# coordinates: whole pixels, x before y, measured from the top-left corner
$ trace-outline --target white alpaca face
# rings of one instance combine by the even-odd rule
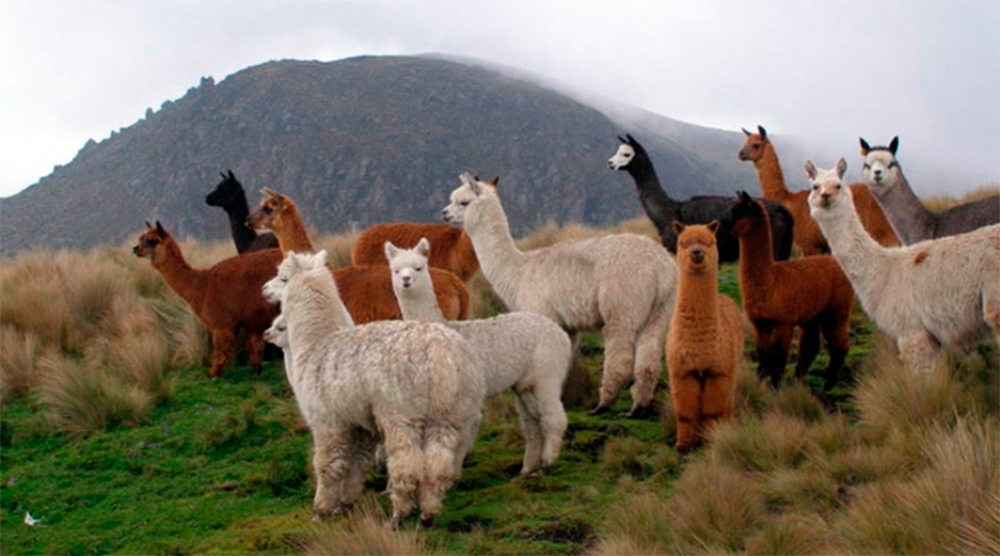
[[[326,253],[324,249],[316,254],[304,254],[288,253],[279,265],[276,276],[266,282],[263,287],[263,294],[266,300],[271,303],[281,303],[289,282],[294,276],[325,265]]]
[[[615,170],[620,170],[625,168],[632,160],[635,156],[635,150],[631,145],[625,144],[621,144],[614,156],[611,157],[608,161],[608,168]]]
[[[264,340],[283,349],[287,349],[288,345],[288,335],[287,326],[284,314],[279,314],[274,320],[269,328],[264,332],[263,336]]]
[[[465,221],[465,213],[469,205],[473,203],[484,191],[487,185],[475,180],[469,173],[465,172],[460,177],[463,184],[452,192],[450,196],[450,204],[445,207],[442,212],[444,221],[456,225],[462,225]]]
[[[387,254],[392,275],[393,290],[399,295],[414,294],[421,291],[432,289],[425,249],[420,246],[427,246],[426,240],[422,239],[420,244],[413,249],[401,249],[393,247],[393,252]]]
[[[808,200],[811,213],[815,217],[838,206],[844,205],[842,199],[851,195],[850,190],[843,182],[843,176],[846,170],[846,163],[832,169],[827,170],[816,168],[807,162],[807,176],[811,184],[811,188]]]
[[[884,192],[896,184],[899,178],[899,166],[893,154],[889,150],[879,149],[869,151],[865,159],[863,169],[863,173],[866,184],[876,193]]]

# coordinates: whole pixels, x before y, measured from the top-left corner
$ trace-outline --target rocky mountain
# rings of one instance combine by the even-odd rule
[[[387,221],[436,221],[464,169],[488,179],[499,174],[501,194],[516,237],[549,221],[606,225],[643,214],[626,173],[609,171],[604,163],[618,147],[617,134],[630,132],[646,146],[670,195],[683,198],[696,194],[732,194],[735,189],[759,190],[751,166],[736,159],[742,134],[699,127],[630,109],[601,111],[541,85],[469,62],[427,57],[360,57],[331,62],[275,61],[248,68],[217,82],[207,77],[187,93],[100,142],[89,141],[72,161],[17,195],[0,200],[0,249],[5,255],[34,247],[84,249],[103,244],[117,245],[137,235],[146,220],[158,219],[179,237],[222,238],[229,234],[225,214],[203,201],[219,180],[219,172],[231,169],[246,187],[251,206],[260,199],[259,188],[266,186],[290,195],[299,205],[307,226],[325,234]]]

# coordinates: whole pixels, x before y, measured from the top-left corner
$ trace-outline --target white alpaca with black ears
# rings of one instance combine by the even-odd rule
[[[663,339],[673,311],[677,282],[677,266],[664,248],[648,237],[632,234],[618,234],[581,241],[561,243],[524,253],[517,248],[510,234],[508,220],[496,192],[495,183],[480,182],[466,172],[459,176],[463,184],[451,193],[451,202],[443,211],[444,220],[463,226],[470,235],[484,276],[511,310],[537,313],[552,320],[564,329],[571,332],[601,328],[606,345],[599,405],[592,412],[605,411],[614,402],[620,389],[633,379],[631,416],[649,407],[662,369]]]
[[[881,330],[896,340],[904,365],[924,376],[934,369],[941,344],[963,349],[990,329],[1000,338],[1000,224],[984,227],[971,232],[917,243],[899,248],[885,248],[876,243],[864,230],[855,211],[851,191],[842,184],[847,162],[842,157],[833,170],[818,170],[810,160],[805,163],[805,170],[812,187],[809,197],[810,211],[829,242],[834,256],[847,274],[864,309]]]
[[[554,322],[540,315],[524,312],[508,313],[487,319],[445,322],[437,304],[430,275],[427,271],[429,244],[423,237],[414,249],[401,249],[387,241],[385,251],[393,277],[393,286],[404,320],[421,320],[443,323],[458,332],[469,342],[478,361],[477,368],[485,378],[487,398],[513,389],[520,422],[526,445],[521,476],[546,472],[558,456],[563,435],[567,427],[567,419],[561,400],[562,389],[572,360],[572,344],[567,334]]]
[[[865,183],[882,206],[891,224],[902,242],[906,245],[929,239],[939,238],[964,233],[986,226],[1000,223],[1000,196],[994,196],[960,205],[938,212],[928,210],[910,187],[896,156],[899,145],[898,137],[894,137],[887,147],[880,146],[872,147],[860,137],[861,153],[865,159],[863,169]]]
[[[354,327],[341,301],[334,279],[325,264],[325,251],[312,255],[288,254],[280,265],[271,290],[281,290],[282,310],[287,323],[287,348],[293,357],[286,369],[300,409],[313,434],[315,446],[314,462],[317,480],[314,508],[318,517],[347,510],[363,490],[365,473],[379,439],[383,441],[388,458],[388,488],[393,508],[392,523],[395,527],[419,504],[422,524],[428,525],[441,510],[444,493],[459,479],[463,446],[469,446],[480,422],[485,390],[481,375],[473,368],[475,358],[468,343],[455,332],[437,323],[379,321]]]

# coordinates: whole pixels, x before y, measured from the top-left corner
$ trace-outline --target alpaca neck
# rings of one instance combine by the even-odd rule
[[[649,218],[661,228],[670,224],[677,219],[678,202],[670,198],[661,185],[651,161],[646,153],[640,153],[626,167],[627,172],[633,177],[640,202]]]
[[[510,233],[507,217],[497,197],[493,196],[481,200],[471,206],[466,216],[465,228],[471,239],[483,274],[494,290],[510,307],[516,298],[518,287],[517,281],[526,256],[516,246]]]
[[[289,284],[289,289],[283,302],[283,310],[286,315],[289,348],[292,352],[293,366],[288,378],[297,382],[302,379],[303,371],[310,368],[314,358],[324,357],[331,340],[329,336],[337,331],[353,328],[354,323],[340,298],[336,287],[326,267],[319,270],[327,276],[306,276],[292,280],[302,280],[296,285]]]
[[[769,141],[765,145],[763,154],[760,159],[753,161],[754,165],[757,172],[762,191],[764,197],[779,202],[783,202],[791,197],[791,192],[787,189],[779,159],[773,146]]]
[[[815,218],[830,246],[832,255],[838,262],[850,281],[858,298],[866,312],[873,315],[881,298],[888,293],[889,280],[900,278],[892,275],[888,250],[877,243],[864,228],[852,204],[845,203],[831,210],[836,212],[820,214],[819,218]]]
[[[249,214],[249,209],[244,191],[239,191],[233,200],[223,207],[228,216],[232,235],[239,253],[244,253],[249,247],[257,236],[256,232],[245,223]]]
[[[753,290],[770,292],[773,284],[775,263],[773,255],[771,232],[765,221],[757,220],[747,234],[739,236],[739,247],[740,251],[739,268],[741,287],[744,292],[744,297],[759,297],[749,295],[745,292]]]
[[[297,209],[293,204],[285,208],[279,225],[271,229],[278,239],[279,245],[283,253],[291,252],[302,253],[308,253],[315,252],[312,242],[309,238]]]
[[[437,299],[434,293],[432,284],[428,283],[426,289],[421,286],[401,291],[397,287],[394,290],[401,312],[403,320],[408,321],[445,322],[445,319],[438,305]]]
[[[674,319],[682,319],[683,323],[696,324],[702,327],[713,327],[719,321],[717,298],[718,291],[717,272],[714,268],[703,274],[695,274],[684,271],[679,272],[677,302]]]
[[[932,238],[936,221],[935,214],[926,208],[910,187],[900,168],[898,184],[886,190],[879,200],[889,210],[885,210],[892,226],[905,245],[907,245]]]
[[[153,266],[163,277],[168,286],[191,306],[195,313],[198,313],[203,302],[207,280],[207,273],[202,270],[192,268],[184,258],[180,248],[176,241],[170,239],[162,245],[164,250],[163,255],[153,260]]]

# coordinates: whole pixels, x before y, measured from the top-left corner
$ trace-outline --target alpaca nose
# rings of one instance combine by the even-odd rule
[[[446,222],[450,222],[450,217],[447,211],[447,209],[443,209],[442,212],[442,220]]]
[[[691,251],[691,255],[692,259],[695,263],[700,263],[704,260],[705,254],[703,250],[696,248]]]

